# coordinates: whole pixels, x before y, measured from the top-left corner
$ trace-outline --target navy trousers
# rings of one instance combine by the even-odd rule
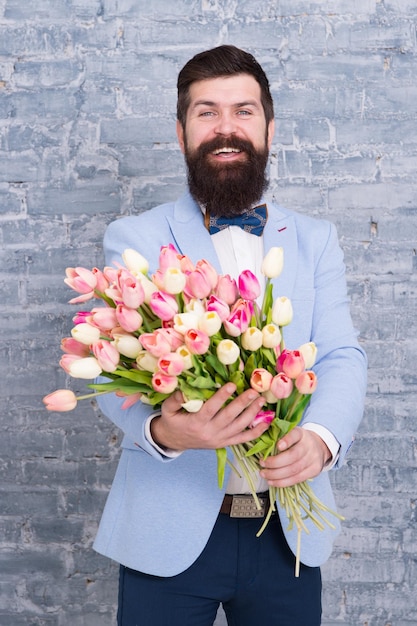
[[[261,536],[255,537],[261,522],[257,519],[238,519],[220,514],[209,540],[202,554],[187,570],[173,577],[152,576],[120,566],[118,626],[213,626],[219,605],[223,605],[229,626],[255,626],[260,623],[272,626],[319,626],[321,622],[321,577],[320,568],[301,567],[299,579],[295,577],[295,558],[287,546],[278,517],[274,516]]]

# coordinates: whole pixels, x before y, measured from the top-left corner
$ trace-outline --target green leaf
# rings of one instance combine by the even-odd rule
[[[224,481],[225,470],[227,459],[227,452],[226,448],[216,449],[217,460],[217,464],[218,484],[219,488],[222,488]]]

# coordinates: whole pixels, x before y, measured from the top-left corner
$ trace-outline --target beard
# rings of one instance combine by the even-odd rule
[[[185,157],[188,170],[188,182],[190,193],[199,204],[212,216],[231,217],[242,214],[252,208],[261,198],[268,185],[265,172],[269,153],[266,141],[263,149],[258,150],[248,141],[232,137],[226,138],[216,137],[215,139],[200,145],[197,149],[191,152],[185,142]],[[230,163],[210,163],[209,155],[214,151],[225,147],[240,150],[247,157],[242,161]]]

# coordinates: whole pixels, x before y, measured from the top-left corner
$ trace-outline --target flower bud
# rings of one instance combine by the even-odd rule
[[[278,372],[282,372],[288,376],[289,378],[294,379],[305,369],[304,359],[301,353],[297,350],[289,350],[285,349],[279,356],[276,363],[276,368]]]
[[[186,276],[182,273],[180,269],[175,267],[169,267],[165,272],[163,278],[163,287],[166,292],[170,294],[178,294],[182,292],[185,286],[186,282]]]
[[[245,270],[239,275],[238,280],[239,292],[242,299],[248,300],[255,300],[260,296],[261,290],[259,282],[256,276],[249,270]]]
[[[205,401],[198,399],[193,399],[185,402],[181,405],[183,409],[187,411],[187,412],[194,413],[199,411],[203,405]]]
[[[180,355],[174,352],[165,355],[159,358],[157,365],[159,371],[170,376],[179,376],[184,369],[184,361]]]
[[[241,341],[243,349],[250,351],[255,351],[259,349],[263,344],[263,335],[261,330],[255,326],[251,326],[243,333],[241,337]]]
[[[216,350],[217,356],[220,362],[225,365],[230,365],[235,363],[240,356],[240,352],[239,347],[236,343],[229,339],[223,339],[218,345]]]
[[[93,379],[97,377],[102,373],[102,369],[99,364],[95,357],[87,357],[85,358],[76,359],[68,366],[68,372],[71,376],[75,378],[86,379]]]
[[[154,390],[160,393],[165,394],[169,394],[173,393],[176,389],[178,384],[177,376],[171,376],[167,375],[160,371],[156,371],[152,377],[152,386]]]
[[[194,329],[189,329],[184,336],[184,340],[185,344],[191,353],[195,355],[201,355],[206,353],[210,345],[210,339],[208,335],[202,331]]]
[[[113,372],[116,370],[120,360],[120,354],[114,345],[108,341],[104,340],[105,341],[100,341],[93,345],[93,348],[92,348],[94,355],[103,371],[108,372]]]
[[[135,337],[129,334],[118,334],[114,336],[113,344],[119,353],[129,358],[136,359],[140,352],[142,348],[139,340]]]
[[[77,403],[77,399],[75,395],[71,390],[65,389],[60,389],[44,397],[43,400],[47,410],[52,411],[64,412],[72,410],[76,407]]]
[[[283,268],[284,254],[282,247],[272,247],[264,258],[261,267],[261,271],[264,276],[268,278],[274,278],[278,277],[281,273]]]
[[[302,355],[304,359],[305,364],[305,368],[308,370],[312,368],[316,361],[317,353],[317,348],[314,342],[309,342],[301,345],[298,349]]]
[[[271,348],[271,349],[275,348],[280,344],[281,340],[281,333],[279,327],[271,323],[264,326],[262,330],[262,345],[266,348]]]
[[[281,327],[290,324],[292,320],[293,316],[293,311],[291,301],[287,297],[283,296],[276,299],[273,306],[272,311],[272,321],[277,325]]]
[[[271,382],[270,391],[274,395],[276,399],[284,399],[290,396],[292,392],[293,388],[293,383],[291,379],[287,375],[281,372],[274,376]]]
[[[143,323],[143,319],[139,312],[134,309],[129,308],[123,305],[118,305],[116,308],[116,317],[118,322],[123,329],[128,332],[134,332],[140,329]]]
[[[263,368],[256,368],[251,375],[250,382],[250,386],[254,389],[260,393],[264,392],[269,390],[273,378],[272,374]]]
[[[74,339],[79,342],[86,345],[90,345],[96,343],[100,338],[100,330],[96,327],[92,326],[87,323],[80,323],[71,330],[71,334]]]
[[[218,333],[222,325],[222,322],[218,314],[214,311],[208,311],[201,316],[198,323],[198,328],[205,333],[210,337]]]
[[[149,269],[149,265],[147,259],[138,252],[132,249],[126,249],[122,255],[123,261],[127,269],[134,275],[139,274],[146,274]]]
[[[310,371],[304,371],[297,377],[295,381],[295,385],[297,389],[301,394],[305,395],[309,395],[313,393],[316,389],[317,385],[317,377],[313,371],[309,370]]]
[[[149,352],[143,349],[136,358],[136,362],[139,369],[153,373],[157,370],[157,366],[158,358],[154,356]]]

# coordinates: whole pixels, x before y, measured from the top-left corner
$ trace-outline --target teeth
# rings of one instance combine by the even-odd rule
[[[218,155],[222,153],[239,153],[240,151],[241,150],[230,148],[225,148],[227,147],[216,150],[213,154]]]

